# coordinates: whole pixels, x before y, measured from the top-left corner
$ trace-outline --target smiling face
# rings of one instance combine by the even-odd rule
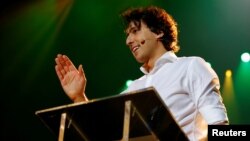
[[[156,34],[150,30],[144,22],[141,22],[139,27],[138,24],[135,24],[135,22],[131,22],[126,30],[127,38],[126,40],[126,44],[130,49],[136,60],[140,63],[144,63],[149,61],[154,55],[156,51],[158,43],[157,39],[159,38],[159,35]]]

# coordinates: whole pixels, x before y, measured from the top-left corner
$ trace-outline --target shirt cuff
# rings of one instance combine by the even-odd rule
[[[228,119],[225,108],[223,107],[205,106],[207,107],[202,107],[200,110],[201,115],[203,116],[206,121],[208,125],[214,124],[218,122],[228,121]]]

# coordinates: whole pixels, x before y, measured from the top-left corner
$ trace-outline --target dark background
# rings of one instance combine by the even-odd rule
[[[0,140],[41,141],[57,140],[56,138],[45,126],[35,114],[35,111],[48,108],[71,103],[71,102],[62,90],[54,69],[55,64],[54,59],[58,53],[67,54],[77,67],[81,63],[84,68],[88,80],[86,92],[90,99],[114,95],[118,94],[124,87],[126,80],[131,79],[135,79],[142,75],[139,69],[140,65],[135,60],[125,44],[125,36],[123,32],[123,26],[119,14],[124,8],[151,5],[156,5],[165,9],[176,19],[179,29],[179,42],[181,49],[177,54],[179,56],[198,56],[202,57],[209,62],[220,78],[222,88],[226,87],[224,74],[227,69],[231,69],[233,73],[230,87],[222,93],[223,98],[227,99],[225,103],[228,109],[229,117],[232,124],[250,124],[249,116],[250,98],[250,92],[249,87],[250,81],[249,70],[249,63],[244,64],[247,68],[245,66],[244,74],[241,73],[242,69],[242,64],[240,61],[240,55],[244,52],[249,52],[250,48],[250,0],[213,0],[205,1],[195,0],[191,1],[163,0],[125,0],[123,1],[115,0],[8,0],[1,0],[0,5],[0,53],[1,67],[0,80],[1,103],[0,101],[1,114],[0,118],[1,124]]]

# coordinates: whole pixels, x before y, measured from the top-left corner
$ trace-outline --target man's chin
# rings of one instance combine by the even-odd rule
[[[144,63],[145,62],[144,59],[134,56],[137,62],[140,63]]]

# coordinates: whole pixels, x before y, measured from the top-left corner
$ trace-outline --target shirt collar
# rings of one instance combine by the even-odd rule
[[[157,71],[162,66],[166,63],[170,63],[173,62],[178,59],[176,55],[175,56],[174,52],[170,51],[167,51],[167,52],[163,54],[160,58],[156,59],[158,60],[156,61],[153,69],[150,73],[153,73]],[[147,72],[147,70],[142,66],[141,65],[140,70],[145,74],[149,74],[149,72]]]

